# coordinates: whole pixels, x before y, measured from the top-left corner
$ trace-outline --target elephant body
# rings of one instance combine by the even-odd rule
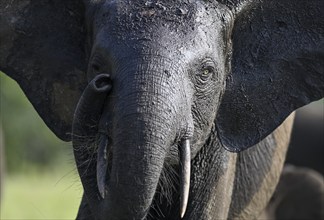
[[[296,115],[293,128],[292,135],[286,159],[286,163],[300,167],[304,167],[312,169],[324,175],[324,138],[323,134],[324,130],[324,107],[323,100],[322,100],[304,107],[296,111]]]
[[[263,214],[264,219],[274,219],[278,220],[291,219],[301,219],[305,220],[309,219],[323,219],[324,217],[323,205],[324,201],[324,179],[322,175],[316,171],[308,168],[290,165],[286,165],[283,170],[277,187],[268,205]]]
[[[84,189],[84,193],[77,219],[227,219],[252,219],[258,217],[269,201],[278,181],[284,161],[291,131],[293,116],[289,116],[294,110],[324,96],[323,4],[321,0],[303,0],[301,5],[292,0],[228,0],[208,1],[196,0],[164,1],[122,0],[118,1],[102,0],[94,1],[64,0],[50,1],[5,0],[0,2],[0,69],[18,82],[35,108],[46,123],[58,137],[66,141],[72,140],[76,164]]]
[[[323,154],[323,116],[323,100],[322,100],[297,110],[292,131],[292,134],[285,162],[284,168],[281,174],[277,187],[260,219],[274,219],[278,220],[283,219],[324,219],[323,207],[324,201]]]

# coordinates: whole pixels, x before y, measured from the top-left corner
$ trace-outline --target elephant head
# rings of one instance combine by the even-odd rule
[[[293,0],[183,1],[112,1],[106,0],[90,1],[64,0],[50,1],[5,0],[0,2],[0,69],[16,80],[45,122],[59,138],[68,141],[72,140],[77,167],[85,191],[79,217],[89,214],[99,219],[211,219],[245,217],[249,219],[259,214],[269,199],[278,180],[282,161],[273,169],[270,162],[276,163],[276,156],[284,157],[286,148],[271,134],[293,110],[324,96],[323,46],[323,5],[320,0],[302,1],[297,5]],[[267,173],[272,177],[268,189],[260,187]],[[262,202],[254,203],[257,192],[263,195]]]

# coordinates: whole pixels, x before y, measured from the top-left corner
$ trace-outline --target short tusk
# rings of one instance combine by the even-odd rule
[[[189,192],[190,183],[191,157],[190,146],[190,142],[188,139],[184,139],[181,143],[180,150],[179,148],[180,156],[181,169],[180,190],[180,215],[182,219],[184,215],[185,214],[188,202]]]
[[[97,173],[97,184],[99,192],[102,198],[105,198],[105,192],[106,178],[108,162],[107,155],[108,138],[106,135],[102,134],[101,134],[99,138],[99,143],[97,153],[97,169],[96,167]]]

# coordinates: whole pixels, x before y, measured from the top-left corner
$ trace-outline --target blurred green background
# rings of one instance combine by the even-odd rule
[[[47,127],[29,102],[15,81],[14,81],[0,71],[0,127],[2,126],[3,135],[0,137],[5,146],[1,156],[5,155],[5,160],[0,156],[0,162],[4,163],[6,172],[2,180],[2,188],[0,208],[0,219],[75,219],[82,194],[82,187],[80,183],[74,163],[71,143],[67,143],[59,140]]]

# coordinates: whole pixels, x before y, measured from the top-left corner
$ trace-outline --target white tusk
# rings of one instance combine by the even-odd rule
[[[97,153],[97,169],[96,167],[97,173],[97,184],[99,192],[102,198],[105,198],[105,187],[107,170],[108,162],[107,155],[108,137],[105,135],[100,135],[98,148]]]
[[[182,219],[185,214],[188,202],[190,183],[191,162],[191,160],[190,143],[188,139],[186,139],[181,142],[180,150],[179,148],[180,156],[181,171],[180,182],[180,215]]]

